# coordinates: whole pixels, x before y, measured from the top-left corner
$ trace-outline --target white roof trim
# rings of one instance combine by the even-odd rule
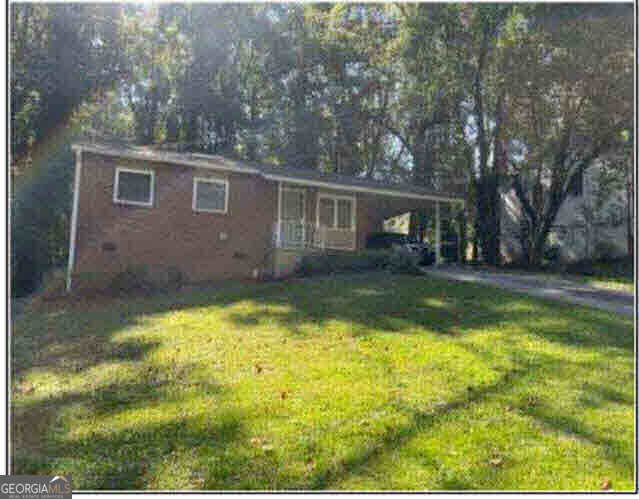
[[[329,189],[359,192],[415,199],[456,202],[464,202],[463,198],[458,198],[414,193],[403,191],[398,191],[387,189],[348,185],[335,183],[301,179],[278,175],[264,174],[264,179],[283,182],[327,188]]]
[[[83,145],[73,145],[71,150],[118,157],[128,159],[141,160],[159,162],[200,168],[214,170],[230,171],[248,173],[261,174],[259,170],[248,167],[237,167],[225,165],[213,165],[208,162],[193,160],[168,158],[152,154],[119,151],[114,149],[94,147]]]

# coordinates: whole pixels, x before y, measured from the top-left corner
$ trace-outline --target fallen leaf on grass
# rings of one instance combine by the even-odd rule
[[[612,481],[606,478],[602,481],[601,491],[602,490],[610,490],[612,486]]]
[[[256,363],[254,367],[255,372],[256,374],[260,374],[263,370],[262,366]]]
[[[24,393],[26,394],[31,393],[35,391],[35,386],[31,383],[22,383],[18,385],[17,384],[15,391],[18,393]]]
[[[503,464],[503,459],[498,457],[490,460],[490,464],[493,466],[501,466],[502,462]]]
[[[287,398],[288,394],[286,391],[282,391],[280,395],[281,399],[284,400]]]

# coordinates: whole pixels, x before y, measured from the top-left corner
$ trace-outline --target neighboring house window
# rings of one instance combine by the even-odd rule
[[[354,215],[354,198],[338,197],[324,195],[320,195],[318,199],[318,221],[320,226],[335,229],[353,231],[355,226]]]
[[[568,187],[568,194],[575,196],[582,196],[583,192],[583,170],[580,170],[577,174],[573,175],[573,176]]]
[[[154,197],[154,172],[151,170],[141,170],[121,168],[116,168],[115,184],[114,191],[114,202],[118,203],[145,206],[152,206]]]
[[[193,202],[192,206],[194,211],[199,211],[217,213],[227,213],[228,207],[228,180],[205,178],[194,178],[193,193]]]

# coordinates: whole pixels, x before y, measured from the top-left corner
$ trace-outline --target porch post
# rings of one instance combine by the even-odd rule
[[[441,235],[440,212],[440,202],[435,200],[435,211],[436,231],[435,252],[436,258],[435,263],[438,265],[442,263],[441,256]]]
[[[278,184],[278,207],[276,225],[276,243],[277,241],[276,247],[281,249],[281,227],[282,193],[282,183],[281,180]]]

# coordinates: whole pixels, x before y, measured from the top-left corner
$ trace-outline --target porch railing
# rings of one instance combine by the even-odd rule
[[[356,249],[356,231],[348,229],[336,229],[325,227],[319,227],[315,224],[284,220],[274,223],[273,238],[275,248],[290,249],[319,249],[352,250]]]

